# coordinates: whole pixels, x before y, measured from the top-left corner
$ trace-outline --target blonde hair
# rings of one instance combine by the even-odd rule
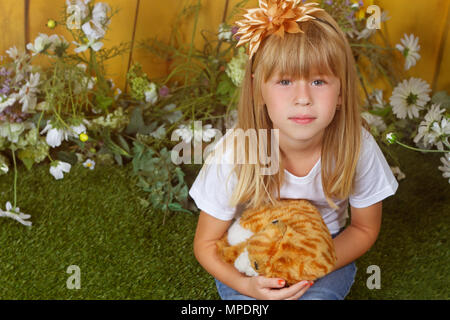
[[[272,124],[262,98],[261,87],[262,81],[267,82],[276,72],[296,79],[308,78],[316,67],[322,74],[333,74],[341,80],[342,106],[324,132],[321,153],[321,165],[322,185],[328,204],[333,208],[338,209],[332,198],[346,199],[353,191],[355,173],[360,151],[362,126],[368,128],[367,123],[361,118],[357,73],[353,54],[345,35],[331,16],[324,11],[312,14],[319,19],[298,23],[304,33],[291,34],[285,33],[283,39],[273,34],[263,40],[252,61],[247,63],[241,89],[238,107],[238,120],[235,128],[245,131],[249,129],[266,129],[271,137]],[[230,206],[245,204],[246,208],[269,204],[276,205],[280,200],[280,189],[284,180],[284,166],[279,158],[279,171],[273,175],[260,175],[262,165],[257,161],[253,163],[236,164],[233,171],[237,177],[237,183],[230,199]],[[251,148],[245,143],[246,157]],[[268,150],[272,139],[268,139]],[[243,148],[236,144],[234,148]]]

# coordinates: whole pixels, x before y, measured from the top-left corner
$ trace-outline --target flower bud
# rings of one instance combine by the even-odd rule
[[[391,132],[392,133],[388,133],[386,136],[386,138],[389,144],[393,144],[397,141],[397,137],[396,134]]]

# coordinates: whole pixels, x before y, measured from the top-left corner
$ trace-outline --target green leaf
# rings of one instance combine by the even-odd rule
[[[379,109],[377,108],[378,109],[369,110],[369,113],[379,116],[384,117],[388,115],[392,107],[388,106],[387,107]]]
[[[34,163],[34,159],[30,158],[24,158],[20,160],[24,163],[24,164],[28,171],[30,171]]]
[[[71,153],[64,151],[59,151],[57,154],[56,158],[61,161],[63,161],[69,163],[73,166],[74,165],[78,162],[78,159],[75,153]]]
[[[114,99],[113,98],[101,95],[97,95],[96,97],[96,101],[97,107],[98,107],[103,110],[107,110],[112,104],[114,101]]]
[[[141,205],[145,208],[149,207],[150,206],[150,202],[142,198],[138,197],[138,200],[140,204]]]
[[[141,128],[145,126],[145,124],[143,118],[143,111],[141,107],[137,106],[133,110],[131,114],[130,121],[125,131],[129,135],[138,133],[140,129]]]
[[[192,212],[188,210],[183,208],[181,205],[182,204],[176,203],[170,203],[168,206],[169,209],[173,211],[183,212],[191,214],[193,214]]]
[[[118,134],[117,136],[118,140],[118,142],[123,149],[129,153],[130,153],[130,149],[128,144],[124,137],[122,135]]]
[[[118,164],[119,166],[123,166],[123,163],[122,156],[117,154],[114,154],[114,158]]]

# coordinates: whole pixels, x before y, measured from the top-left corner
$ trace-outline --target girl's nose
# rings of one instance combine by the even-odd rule
[[[296,106],[307,106],[311,105],[311,99],[310,94],[307,83],[304,82],[306,81],[298,81],[296,86],[295,87],[295,98],[294,96],[295,101],[294,101]]]
[[[297,98],[295,104],[301,106],[310,106],[311,104],[311,102],[309,98],[303,97],[301,98]]]

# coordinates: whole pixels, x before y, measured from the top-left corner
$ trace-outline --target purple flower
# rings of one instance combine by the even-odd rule
[[[10,88],[8,86],[4,85],[0,90],[0,93],[5,95],[9,93]]]
[[[233,26],[231,29],[231,31],[232,35],[236,34],[238,32],[239,28],[238,26]]]
[[[162,97],[166,97],[169,94],[170,90],[167,86],[162,86],[164,87],[161,87],[159,91],[159,95]]]

